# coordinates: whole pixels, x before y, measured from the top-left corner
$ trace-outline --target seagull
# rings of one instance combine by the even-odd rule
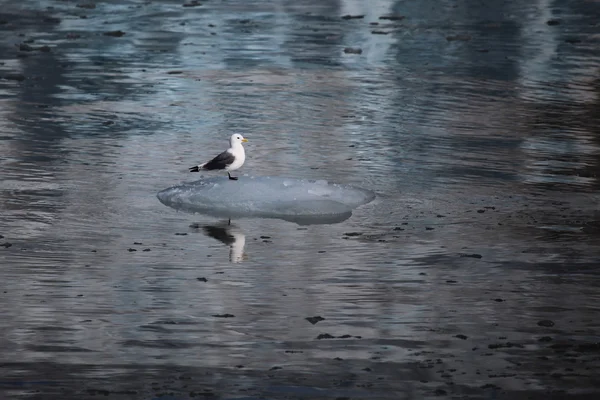
[[[238,177],[232,177],[229,171],[232,171],[241,168],[245,160],[245,152],[242,143],[249,141],[239,134],[233,134],[230,138],[230,148],[218,155],[208,162],[189,168],[189,172],[198,172],[201,170],[223,170],[227,171],[230,180],[238,180]]]

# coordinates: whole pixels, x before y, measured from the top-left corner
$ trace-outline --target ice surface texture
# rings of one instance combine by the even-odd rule
[[[164,204],[178,210],[201,213],[219,217],[231,218],[248,217],[278,218],[302,224],[329,223],[340,222],[350,217],[353,209],[374,199],[376,195],[370,191],[346,185],[329,183],[325,181],[302,180],[278,177],[239,177],[239,181],[233,181],[225,177],[206,178],[166,189],[158,193],[157,197]]]

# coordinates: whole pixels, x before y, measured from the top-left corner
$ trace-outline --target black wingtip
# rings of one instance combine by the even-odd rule
[[[200,170],[198,166],[195,166],[188,169],[190,170],[188,171],[193,172],[199,172]]]

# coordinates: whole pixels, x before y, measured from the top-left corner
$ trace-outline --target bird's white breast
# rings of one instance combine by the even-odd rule
[[[226,168],[227,171],[232,171],[238,169],[244,164],[245,160],[245,153],[244,149],[241,145],[237,145],[227,151],[233,154],[235,158],[234,162],[227,167]]]

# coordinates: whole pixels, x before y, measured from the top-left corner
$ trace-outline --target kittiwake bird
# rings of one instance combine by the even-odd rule
[[[199,172],[202,170],[222,170],[227,171],[230,180],[238,180],[238,178],[231,176],[230,172],[239,169],[245,163],[245,152],[242,143],[249,141],[239,134],[233,134],[230,138],[230,148],[218,155],[208,162],[189,168],[189,172]]]

